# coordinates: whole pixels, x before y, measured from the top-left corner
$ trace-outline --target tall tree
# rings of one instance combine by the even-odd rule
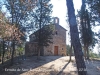
[[[17,39],[15,40],[19,40],[22,35],[23,37],[23,34],[17,29],[19,28],[14,25],[13,26],[9,24],[12,24],[10,23],[9,23],[7,19],[3,13],[1,11],[0,13],[0,39],[3,39],[1,40],[2,42],[2,50],[3,48],[2,53],[2,65],[4,61],[5,51],[5,43],[6,41],[10,41],[15,38]],[[13,33],[14,33],[14,34],[13,35]]]
[[[7,25],[5,16],[0,10],[0,39],[4,40],[2,42],[2,49],[4,49],[0,51],[2,51],[2,65],[4,63],[4,59],[5,51],[5,39],[4,41],[5,37],[7,37],[5,33],[6,31],[6,25]]]
[[[90,21],[93,26],[100,26],[100,0],[86,0],[87,4],[88,4],[88,8],[90,12],[88,13],[91,13],[91,20]],[[98,43],[99,45],[99,39],[98,41],[100,34],[100,33],[96,32],[94,35],[95,37],[99,37],[98,38],[94,38],[94,43]]]
[[[91,29],[90,18],[88,10],[86,9],[85,0],[82,0],[82,4],[80,14],[79,12],[80,18],[80,28],[81,38],[81,42],[84,46],[84,54],[85,58],[89,59],[89,53],[88,49],[90,45],[92,45],[93,36],[92,33],[93,33]]]
[[[100,0],[86,0],[86,1],[88,5],[88,7],[91,13],[91,18],[93,19],[90,19],[94,22],[96,21],[100,23]],[[94,23],[94,24],[95,24],[96,23]]]
[[[27,16],[28,12],[31,10],[33,10],[31,9],[35,6],[34,3],[36,0],[31,0],[33,1],[27,0],[6,0],[5,3],[7,9],[10,14],[9,20],[10,20],[12,26],[15,25],[20,31],[25,32],[23,24],[23,22]],[[17,40],[14,32],[14,28],[13,30],[13,31],[12,35],[13,33],[12,38],[12,44],[13,42],[12,46],[13,48],[12,52],[11,65],[13,64],[13,59],[15,51],[15,41]],[[19,34],[18,35],[19,37]]]
[[[38,58],[40,56],[41,48],[44,46],[48,45],[49,42],[50,44],[50,42],[52,31],[51,29],[53,29],[49,26],[51,22],[51,16],[52,8],[52,4],[50,4],[50,0],[37,0],[36,8],[33,10],[33,15],[32,13],[33,17],[34,22],[33,20],[35,27],[35,29],[39,31],[37,32],[36,32],[35,36],[37,40],[38,46]]]
[[[85,62],[84,61],[83,54],[80,42],[79,37],[78,29],[77,26],[76,19],[74,11],[75,11],[74,8],[73,4],[73,0],[66,0],[67,3],[66,4],[68,10],[68,14],[70,27],[70,32],[72,45],[74,50],[76,62],[77,66],[78,72],[79,75],[87,75],[87,71],[85,71],[86,69]],[[80,72],[80,70],[81,70],[81,71]]]

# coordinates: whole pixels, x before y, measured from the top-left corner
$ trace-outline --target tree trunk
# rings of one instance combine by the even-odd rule
[[[86,52],[86,46],[84,46],[84,56],[86,60],[87,58],[87,52],[86,54],[87,50]]]
[[[89,53],[88,46],[86,46],[86,50],[87,54],[86,57],[87,55],[87,59],[89,59]]]
[[[84,55],[85,59],[89,59],[89,55],[88,46],[86,44],[84,47]]]
[[[79,35],[77,27],[76,19],[74,11],[73,0],[66,0],[67,4],[68,12],[69,19],[70,29],[71,38],[72,44],[74,50],[76,62],[77,66],[78,72],[79,75],[87,75],[87,73],[85,63],[83,58],[83,54],[80,42],[79,37]]]
[[[42,16],[42,0],[40,0],[41,5],[39,6],[41,6],[40,11],[40,15],[39,28],[39,35],[38,48],[38,59],[40,59],[40,55],[41,45],[42,44],[41,39],[41,35],[42,37],[41,32],[41,28]]]
[[[69,62],[71,61],[72,51],[72,43],[71,46],[69,53],[70,51],[70,55]]]
[[[2,65],[4,63],[4,59],[5,51],[5,42],[3,38],[3,50],[2,61]]]
[[[14,59],[13,61],[14,57],[15,47],[15,41],[13,39],[13,44],[12,45],[13,49],[12,50],[11,61],[11,65],[13,65]]]

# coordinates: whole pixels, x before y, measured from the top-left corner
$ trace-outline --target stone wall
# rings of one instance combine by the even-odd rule
[[[45,46],[44,49],[44,55],[54,55],[54,46],[58,46],[58,55],[66,55],[66,30],[59,25],[55,25],[55,28],[53,37],[52,41],[53,39],[53,44],[49,44],[51,45],[46,48]]]
[[[50,46],[47,47],[43,47],[43,53],[42,53],[43,55],[54,55],[54,48],[55,46],[58,46],[58,55],[66,55],[66,29],[64,29],[62,26],[59,25],[59,19],[58,18],[55,18],[55,20],[54,20],[55,22],[54,22],[54,31],[53,32],[54,35],[53,35],[53,38],[52,41],[54,43],[50,44]],[[30,41],[29,43],[26,43],[26,48],[25,48],[25,51],[26,53],[25,53],[26,55],[37,55],[37,51],[36,51],[36,44],[31,43]],[[30,38],[34,38],[34,36],[30,36]],[[33,40],[30,40],[33,41]],[[56,20],[57,19],[57,21]],[[57,23],[56,22],[57,22]]]
[[[51,56],[49,55],[54,55],[53,52],[53,44],[48,45],[50,46],[44,47],[44,55]]]
[[[25,54],[26,56],[30,56],[37,55],[37,44],[29,42],[27,42],[25,46]]]
[[[57,43],[59,47],[59,51],[58,54],[61,55],[66,55],[66,30],[62,27],[59,25],[55,25],[55,30],[57,31],[57,35],[56,33],[53,40],[54,40],[54,45],[57,45]]]

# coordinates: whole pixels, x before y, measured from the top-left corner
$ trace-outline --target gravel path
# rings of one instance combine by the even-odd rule
[[[77,72],[75,61],[74,57],[72,57],[72,61],[68,64],[69,57],[67,56],[62,56],[64,57],[60,56],[41,56],[40,60],[35,59],[38,57],[34,56],[32,57],[27,57],[26,60],[21,61],[20,63],[16,63],[14,66],[7,68],[5,68],[5,72],[1,74],[0,75],[78,75]],[[98,61],[85,61],[86,63],[88,74],[89,75],[100,75],[100,62]]]

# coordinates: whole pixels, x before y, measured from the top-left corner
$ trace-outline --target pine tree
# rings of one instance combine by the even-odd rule
[[[41,49],[43,46],[47,46],[50,45],[48,44],[52,42],[49,40],[53,38],[51,37],[52,35],[52,28],[53,30],[51,23],[51,16],[52,8],[52,4],[50,4],[50,0],[37,0],[37,3],[35,9],[33,9],[33,15],[32,13],[33,18],[34,22],[33,20],[35,27],[35,29],[38,30],[35,34],[36,39],[38,44],[38,58],[40,55]]]
[[[66,2],[66,5],[68,9],[68,15],[69,19],[70,29],[71,41],[73,42],[71,42],[74,50],[76,62],[77,66],[78,72],[79,75],[87,75],[87,71],[85,71],[86,69],[85,62],[84,62],[82,50],[81,45],[79,38],[79,35],[77,26],[76,19],[74,11],[73,0],[66,0],[67,4]],[[81,70],[81,71],[80,72],[80,70]]]
[[[100,24],[100,0],[86,0],[86,2],[88,5],[88,7],[90,11],[91,15],[91,19],[94,25],[96,23],[94,22],[99,22]]]
[[[93,33],[91,29],[90,18],[90,16],[88,10],[86,9],[85,0],[82,0],[82,4],[80,14],[79,12],[80,20],[80,28],[81,38],[81,42],[84,46],[84,54],[85,58],[89,59],[89,49],[88,51],[89,46],[93,45],[92,44],[93,38]]]
[[[13,30],[11,31],[13,31],[12,35],[11,39],[12,37],[11,41],[12,39],[12,50],[13,48],[12,53],[12,55],[11,58],[12,56],[11,61],[11,65],[13,65],[13,61],[15,50],[15,45],[16,41],[15,43],[16,39],[18,42],[18,38],[20,36],[20,32],[24,34],[25,30],[24,25],[23,23],[29,12],[30,11],[31,11],[33,7],[34,9],[35,3],[34,5],[35,0],[34,1],[26,0],[6,0],[5,3],[8,13],[9,11],[10,17],[8,17],[10,24],[11,25],[13,26],[11,27],[14,27],[18,28],[18,34],[17,35],[18,37],[16,37],[16,30],[13,28]],[[20,37],[20,40],[24,40],[23,39],[25,40],[25,36],[24,35]]]

